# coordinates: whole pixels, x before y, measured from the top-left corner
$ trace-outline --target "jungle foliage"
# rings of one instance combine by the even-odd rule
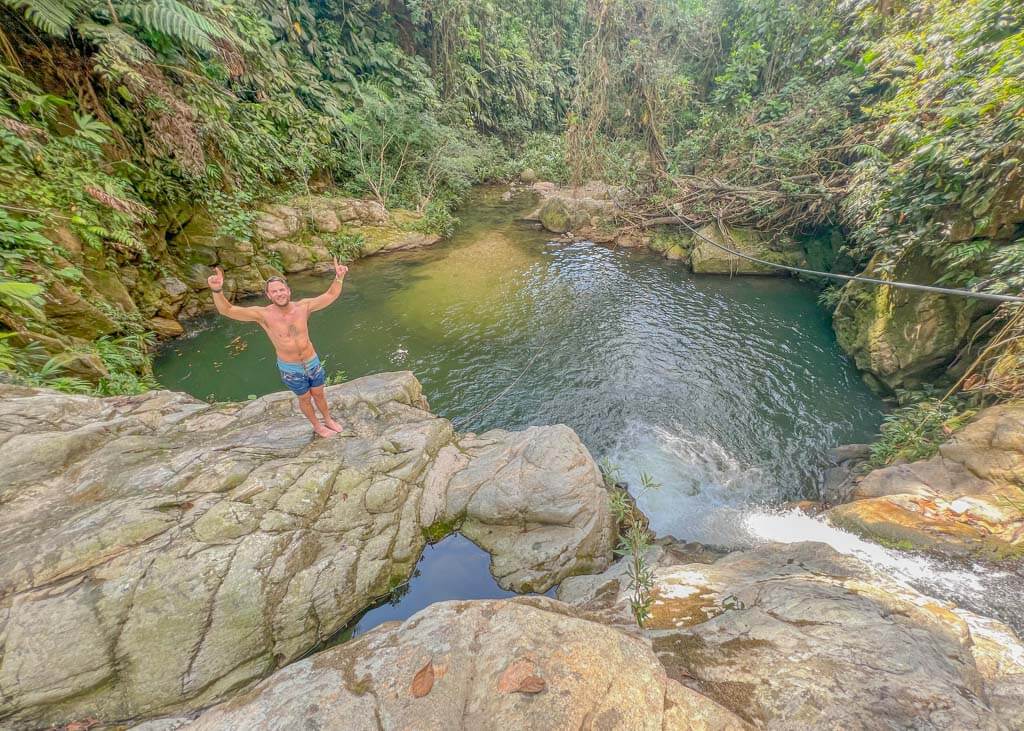
[[[10,333],[47,332],[36,287],[54,275],[73,290],[83,274],[51,233],[62,228],[113,267],[126,263],[158,270],[161,232],[177,209],[207,209],[226,235],[249,239],[255,203],[308,190],[311,181],[425,213],[422,226],[446,232],[452,226],[451,208],[473,183],[501,174],[507,167],[507,151],[535,131],[557,132],[569,98],[582,24],[582,5],[574,0],[519,0],[509,3],[477,3],[464,0],[331,0],[314,3],[295,0],[0,0],[0,291],[0,324]],[[8,357],[35,364],[32,354],[7,342]]]
[[[568,157],[574,179],[583,180],[608,170],[605,154],[617,141],[633,143],[632,172],[610,176],[628,188],[648,222],[680,216],[695,226],[716,220],[781,236],[809,236],[838,227],[850,241],[843,255],[885,277],[904,261],[924,258],[943,274],[937,283],[1000,293],[1024,291],[1024,5],[1005,0],[589,0],[592,33],[583,46],[579,87],[568,121]],[[987,332],[1001,332],[1002,349],[989,348],[975,380],[995,383],[993,369],[1024,371],[1019,345],[1024,331],[1009,307],[994,314]],[[1022,380],[999,376],[998,396],[1021,395],[1006,384]]]
[[[695,225],[715,220],[791,236],[842,227],[854,262],[885,274],[908,257],[925,256],[937,263],[947,284],[1007,293],[1024,288],[1024,227],[1010,208],[1024,196],[1020,159],[1024,129],[1024,6],[1012,0],[510,0],[504,3],[445,0],[0,0],[0,322],[7,333],[38,329],[41,271],[74,290],[82,274],[54,241],[53,230],[64,229],[114,266],[128,262],[158,272],[161,231],[174,211],[188,206],[208,209],[225,235],[248,239],[256,203],[325,185],[422,212],[422,227],[450,231],[454,204],[478,180],[513,176],[525,168],[556,182],[601,178],[629,190],[640,220],[679,215]],[[995,328],[1014,344],[1024,335],[1009,313],[996,313]]]

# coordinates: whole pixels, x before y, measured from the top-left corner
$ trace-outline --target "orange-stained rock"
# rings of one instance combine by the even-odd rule
[[[769,729],[871,729],[880,728],[983,729],[1024,728],[1024,646],[1010,627],[923,594],[822,543],[765,544],[755,549],[731,553],[712,564],[675,562],[670,551],[655,546],[644,557],[654,569],[652,615],[642,631],[631,621],[625,559],[600,575],[574,577],[562,583],[557,596],[602,621],[647,636],[669,676],[707,695],[759,727]]]
[[[855,481],[851,494],[854,501],[831,509],[826,515],[836,525],[882,542],[953,555],[977,555],[999,559],[1024,557],[1024,404],[1006,404],[987,408],[939,448],[939,454],[929,459],[878,469]]]
[[[357,731],[384,728],[446,731],[452,729],[511,731],[515,729],[601,729],[628,731],[741,731],[751,726],[707,696],[671,680],[646,641],[594,621],[572,607],[542,596],[495,601],[444,602],[431,605],[406,621],[384,625],[358,639],[296,663],[274,674],[247,694],[205,712],[181,731],[218,731],[222,729],[315,728],[327,731]],[[441,677],[435,677],[428,692],[409,692],[409,678],[425,673],[424,656],[446,664],[448,671]]]

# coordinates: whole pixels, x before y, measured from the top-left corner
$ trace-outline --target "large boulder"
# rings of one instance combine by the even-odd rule
[[[618,189],[599,183],[589,183],[582,186],[559,188],[544,184],[538,184],[534,188],[541,196],[540,206],[525,218],[538,221],[549,232],[560,234],[571,234],[578,239],[590,239],[603,242],[613,240],[617,234],[618,220],[622,210],[616,199],[622,195]]]
[[[310,237],[299,240],[282,240],[265,243],[265,248],[270,251],[275,252],[280,256],[281,264],[285,272],[290,273],[312,269],[316,264],[331,261],[331,253],[320,239]]]
[[[719,245],[765,261],[792,266],[800,266],[804,263],[801,248],[790,240],[779,242],[773,241],[754,230],[708,224],[699,230],[693,241],[693,248],[690,256],[691,268],[695,273],[706,274],[751,275],[778,275],[785,272],[776,268],[756,263],[734,255],[712,244],[709,240]]]
[[[398,210],[391,214],[375,201],[312,195],[292,199],[286,204],[265,205],[255,221],[255,233],[264,248],[277,254],[284,270],[289,273],[316,268],[331,258],[328,242],[332,239],[346,243],[358,241],[360,246],[352,254],[362,256],[426,247],[441,241],[441,235],[417,232],[414,225],[423,217],[413,212]]]
[[[890,389],[913,387],[930,379],[950,362],[965,342],[976,319],[992,307],[971,299],[854,283],[843,288],[843,295],[834,313],[833,323],[839,345],[852,356],[858,368],[869,373]],[[923,255],[912,255],[900,261],[890,275],[893,280],[933,285],[944,273]],[[863,273],[869,277],[886,278],[880,270],[881,258],[875,257]]]
[[[315,208],[331,210],[337,217],[340,223],[369,226],[387,224],[390,218],[387,210],[377,201],[349,198],[334,198],[322,197]],[[295,204],[302,205],[305,199],[298,199]]]
[[[668,677],[646,642],[588,619],[584,614],[556,601],[540,597],[498,601],[448,602],[431,605],[405,622],[384,625],[361,638],[306,659],[280,671],[247,694],[208,711],[181,729],[191,731],[272,728],[314,728],[326,731],[352,731],[384,728],[429,730],[466,729],[583,729],[740,731],[749,727],[737,715]]]
[[[924,595],[819,542],[783,545],[773,544],[725,556],[713,563],[679,563],[670,552],[655,548],[647,557],[654,570],[651,617],[643,630],[670,677],[714,699],[757,727],[766,729],[829,728],[1006,729],[1024,727],[1024,647],[1011,628]],[[572,578],[562,584],[558,596],[606,622],[624,626],[630,622],[626,571],[621,561],[602,575]]]
[[[491,570],[501,587],[521,592],[530,591],[542,592],[572,574],[596,570],[608,562],[607,549],[614,541],[615,533],[610,510],[595,509],[588,495],[602,478],[593,460],[574,432],[566,426],[532,427],[523,432],[491,431],[479,436],[470,435],[442,449],[426,481],[444,487],[431,491],[421,505],[421,522],[427,526],[455,518],[463,534],[492,554]],[[567,539],[575,548],[570,555],[563,554]]]
[[[265,206],[259,211],[254,224],[254,233],[260,241],[265,243],[291,237],[303,230],[305,219],[303,212],[293,205],[271,204]]]
[[[1024,405],[1008,404],[988,408],[941,446],[937,456],[907,464],[889,466],[852,480],[847,497],[852,501],[831,509],[827,517],[837,525],[882,542],[954,555],[1020,559],[1024,554]]]
[[[567,429],[554,427],[470,439],[463,477],[436,464],[439,454],[461,443],[448,421],[429,414],[418,382],[409,372],[362,378],[327,390],[333,412],[349,433],[329,440],[315,439],[288,392],[243,403],[210,405],[181,394],[156,391],[141,396],[101,399],[0,385],[0,726],[30,729],[77,718],[132,719],[204,706],[221,699],[302,656],[411,575],[427,538],[420,505],[442,505],[431,518],[448,529],[471,514],[494,533],[475,540],[496,550],[495,563],[512,584],[546,587],[564,575],[605,566],[611,557],[608,496],[586,451]],[[474,495],[500,488],[508,494],[455,515],[448,513],[449,498],[477,479]],[[579,501],[547,513],[521,501],[543,500],[548,492]],[[540,546],[519,557],[506,553],[521,546]]]

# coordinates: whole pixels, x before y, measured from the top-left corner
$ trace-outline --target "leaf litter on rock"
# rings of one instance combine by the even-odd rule
[[[424,666],[414,675],[411,686],[411,692],[414,697],[418,698],[423,697],[430,693],[434,683],[435,675],[432,660],[428,660]]]

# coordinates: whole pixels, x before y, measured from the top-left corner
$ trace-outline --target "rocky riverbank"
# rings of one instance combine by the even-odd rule
[[[820,543],[769,544],[725,555],[665,539],[645,556],[653,571],[651,619],[639,630],[631,618],[626,563],[609,564],[615,535],[607,491],[590,455],[571,430],[560,426],[460,435],[430,411],[413,375],[399,373],[370,376],[327,390],[332,407],[349,430],[334,440],[315,440],[288,393],[242,403],[212,405],[170,391],[103,399],[0,385],[0,566],[0,723],[23,730],[77,720],[151,730],[240,728],[529,728],[698,729],[883,727],[1012,729],[1024,724],[1024,647],[1009,626],[928,596]],[[559,587],[557,597],[439,603],[400,623],[383,624],[359,639],[309,655],[366,607],[410,576],[426,542],[456,529],[487,550],[499,585],[521,592]],[[928,469],[969,470],[979,479],[1013,481],[1020,473],[1020,412],[1009,407],[981,415]],[[852,489],[886,482],[874,472]],[[959,501],[989,495],[980,489]]]
[[[409,211],[388,211],[376,202],[323,194],[298,197],[260,207],[240,223],[219,219],[205,209],[187,208],[161,212],[149,231],[146,255],[126,250],[116,257],[104,256],[65,229],[49,231],[55,261],[48,267],[37,266],[33,270],[46,292],[40,324],[14,328],[13,345],[37,344],[48,355],[58,356],[67,372],[94,382],[108,375],[104,364],[90,345],[97,338],[143,327],[166,339],[185,332],[179,321],[211,309],[206,280],[215,265],[226,271],[226,289],[231,297],[260,293],[267,277],[329,266],[333,251],[349,259],[390,251],[435,245],[442,237],[422,232],[421,217]],[[82,275],[72,283],[53,272],[78,270]]]
[[[531,188],[540,198],[538,206],[525,216],[526,220],[538,222],[546,230],[568,240],[588,240],[629,248],[648,248],[668,259],[685,263],[693,272],[703,274],[776,275],[778,270],[731,255],[708,243],[706,239],[757,258],[786,265],[800,266],[806,263],[804,253],[798,243],[788,238],[769,238],[756,231],[727,226],[705,226],[699,230],[699,238],[681,226],[667,224],[650,227],[639,227],[623,201],[624,191],[608,184],[592,182],[582,186],[562,188],[542,181]]]
[[[1013,729],[1024,723],[1024,646],[1009,627],[923,595],[820,543],[770,545],[717,559],[665,541],[646,555],[654,569],[652,617],[642,631],[635,626],[629,608],[625,564],[620,561],[603,574],[566,579],[557,593],[560,601],[541,598],[435,604],[402,623],[383,625],[358,640],[311,657],[278,672],[246,694],[197,716],[182,716],[140,726],[138,731],[316,727],[327,729],[574,728],[711,730],[828,728]]]
[[[88,717],[110,722],[198,708],[224,698],[305,654],[410,575],[427,540],[458,529],[492,554],[492,571],[502,586],[519,591],[543,591],[571,575],[608,566],[614,535],[607,494],[594,461],[573,432],[563,426],[459,436],[447,421],[429,414],[417,380],[408,372],[367,377],[327,390],[332,407],[350,432],[332,440],[315,440],[289,393],[279,393],[245,403],[210,405],[182,394],[157,391],[140,396],[97,399],[0,385],[0,577],[0,726],[26,729]]]
[[[832,523],[885,544],[956,556],[1019,561],[1024,559],[1024,406],[1018,402],[987,408],[940,446],[936,457],[909,463],[897,464],[860,475],[853,473],[827,482],[823,498],[834,506],[825,514]]]
[[[831,728],[1010,729],[1024,725],[1024,646],[1009,627],[921,594],[818,542],[783,545],[769,544],[753,550],[732,553],[712,563],[694,563],[665,546],[653,549],[647,560],[656,565],[651,619],[643,632],[670,677],[712,699],[759,728]],[[558,598],[602,618],[601,622],[631,630],[624,567],[620,563],[601,575],[569,579],[560,587]]]
[[[839,230],[798,240],[718,223],[700,227],[697,237],[687,228],[672,224],[669,216],[652,223],[628,208],[624,190],[600,182],[567,188],[540,181],[530,187],[541,198],[538,206],[524,217],[566,241],[587,240],[630,248],[647,248],[670,260],[679,261],[696,274],[731,275],[779,275],[782,271],[734,256],[707,241],[773,263],[854,274],[861,268],[866,276],[932,284],[941,280],[946,266],[917,253],[904,256],[892,271],[880,271],[881,255],[860,268],[843,251],[843,237]],[[853,284],[842,287],[832,321],[840,346],[849,354],[874,389],[888,394],[897,389],[917,388],[947,376],[959,377],[984,344],[976,342],[970,355],[971,338],[993,313],[993,305],[976,300]],[[1024,221],[1024,208],[1015,200],[998,205],[998,220],[984,226],[980,221],[976,231],[962,220],[946,224],[950,245],[973,241],[1009,244]],[[1015,350],[1003,370],[1010,371],[1020,369]]]

